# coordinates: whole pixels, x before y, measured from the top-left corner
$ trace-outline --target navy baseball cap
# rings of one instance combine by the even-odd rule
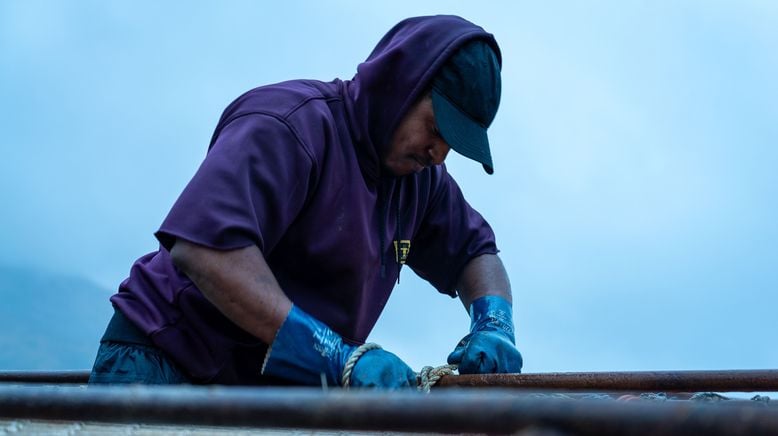
[[[501,90],[500,64],[495,53],[486,41],[474,40],[459,48],[435,75],[432,84],[432,103],[438,130],[450,147],[460,154],[481,163],[488,174],[493,174],[493,164],[487,134],[487,129],[494,119],[499,105]]]

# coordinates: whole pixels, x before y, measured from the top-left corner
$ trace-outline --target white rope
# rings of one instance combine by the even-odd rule
[[[344,370],[342,376],[341,383],[344,389],[348,389],[350,386],[350,378],[354,367],[360,357],[365,353],[372,350],[377,349],[381,349],[380,345],[373,343],[365,343],[357,348],[351,355],[344,366]]]
[[[418,384],[417,389],[422,392],[429,393],[431,387],[435,385],[442,377],[453,374],[457,369],[457,365],[443,365],[438,367],[424,366],[418,376]],[[344,389],[350,389],[350,380],[353,369],[360,357],[367,352],[376,349],[381,349],[380,345],[373,343],[365,343],[357,348],[349,357],[345,365],[341,380],[341,383]]]
[[[456,365],[441,365],[443,366],[436,367],[424,366],[419,374],[419,381],[418,390],[424,393],[429,393],[431,387],[435,385],[441,378],[447,375],[452,375],[457,370],[458,366]]]

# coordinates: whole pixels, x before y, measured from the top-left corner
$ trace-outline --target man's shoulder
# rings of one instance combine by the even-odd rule
[[[319,105],[326,105],[330,101],[340,99],[336,83],[328,83],[311,80],[292,80],[258,87],[246,92],[230,104],[225,111],[222,120],[224,121],[248,114],[262,114],[275,117],[284,120],[288,120],[290,116],[304,108],[313,108]]]
[[[255,88],[241,95],[226,108],[218,124],[211,141],[212,145],[226,128],[239,120],[264,132],[280,129],[292,135],[296,139],[287,143],[300,145],[314,162],[318,162],[327,151],[332,143],[340,140],[343,136],[341,130],[345,124],[337,121],[343,114],[342,81],[323,82],[311,80],[293,80]]]

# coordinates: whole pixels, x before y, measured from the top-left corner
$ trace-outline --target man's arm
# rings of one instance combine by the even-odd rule
[[[457,291],[465,309],[469,311],[472,301],[484,296],[491,295],[502,297],[510,303],[512,302],[511,288],[507,273],[501,260],[496,254],[485,254],[474,258],[469,261],[464,268],[457,283]]]
[[[504,266],[497,255],[487,254],[472,259],[465,267],[457,283],[458,292],[463,303],[471,318],[470,333],[461,340],[447,359],[449,364],[457,364],[460,374],[487,373],[519,373],[523,365],[523,359],[515,344],[510,284]]]
[[[340,336],[323,323],[292,304],[279,285],[258,247],[254,245],[239,249],[224,251],[216,250],[183,240],[178,238],[171,250],[172,262],[190,278],[210,302],[237,325],[266,343],[271,345],[261,369],[262,374],[285,378],[301,384],[314,385],[321,383],[323,374],[329,384],[340,385],[346,362],[357,347],[343,342]],[[367,351],[353,368],[350,379],[351,386],[389,388],[416,387],[416,375],[403,361],[393,354],[381,349]]]
[[[171,255],[174,265],[186,274],[209,301],[238,326],[255,336],[267,344],[271,344],[292,307],[292,303],[281,289],[258,247],[254,245],[239,249],[224,251],[209,248],[178,238],[171,250]]]

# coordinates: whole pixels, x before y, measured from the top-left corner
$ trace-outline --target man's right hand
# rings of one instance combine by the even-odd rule
[[[261,373],[282,378],[305,385],[320,385],[322,381],[322,373],[329,385],[341,385],[341,379],[346,362],[357,347],[343,342],[342,338],[320,321],[295,306],[293,306],[277,334],[269,350]],[[398,356],[380,349],[368,351],[359,358],[352,371],[350,382],[350,386],[395,389],[416,387],[416,375]]]
[[[367,352],[361,356],[354,367],[352,372],[350,385],[356,387],[364,387],[398,389],[417,386],[417,377],[415,372],[396,355],[381,349],[375,349]]]

